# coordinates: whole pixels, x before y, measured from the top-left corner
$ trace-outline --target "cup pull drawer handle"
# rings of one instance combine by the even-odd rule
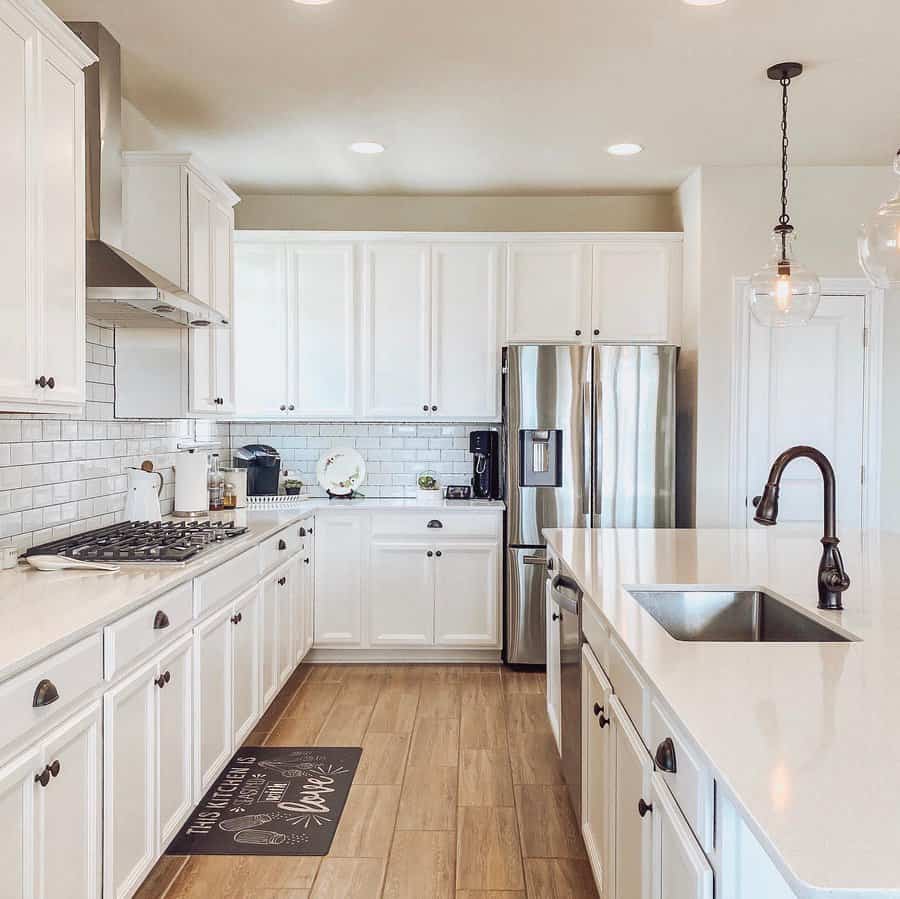
[[[655,761],[658,768],[665,772],[675,774],[677,770],[675,747],[671,738],[667,737],[658,745],[655,755]]]
[[[36,708],[47,706],[55,702],[59,699],[59,692],[55,685],[48,679],[42,679],[36,687],[33,698],[33,707]]]
[[[427,527],[433,529],[440,529],[444,527],[441,521],[436,519],[433,519],[428,522]]]
[[[156,612],[153,625],[153,629],[160,630],[170,627],[170,621],[167,615],[162,609]]]

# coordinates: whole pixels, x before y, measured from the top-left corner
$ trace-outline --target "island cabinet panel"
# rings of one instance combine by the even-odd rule
[[[713,872],[711,867],[664,782],[658,774],[654,774],[652,779],[653,857],[653,890],[652,899],[713,899]]]
[[[545,618],[547,634],[546,641],[546,652],[547,666],[546,689],[547,710],[549,721],[554,737],[558,753],[561,753],[561,619],[551,596],[550,581],[548,577],[545,590]]]
[[[622,705],[614,696],[610,701],[612,728],[613,726],[615,795],[612,807],[615,894],[616,899],[652,899],[652,812],[648,810],[641,814],[642,802],[649,806],[652,802],[651,787],[652,761]]]
[[[363,542],[363,516],[351,512],[330,514],[317,519],[316,532],[315,595],[315,645],[320,646],[359,646],[362,640],[361,625]]]
[[[613,883],[612,857],[615,791],[615,746],[611,711],[612,687],[589,646],[585,645],[582,650],[582,833],[588,855],[600,895],[611,896]]]

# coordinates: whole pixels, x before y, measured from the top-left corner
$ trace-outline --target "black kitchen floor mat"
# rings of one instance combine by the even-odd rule
[[[260,747],[245,746],[236,754],[187,820],[165,852],[175,855],[207,854],[220,855],[322,856],[329,851],[362,751],[359,747],[340,748]]]

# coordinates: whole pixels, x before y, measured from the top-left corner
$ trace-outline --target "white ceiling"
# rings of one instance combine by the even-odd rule
[[[900,6],[895,0],[733,0],[717,7],[688,7],[678,0],[339,0],[321,7],[280,0],[48,0],[62,18],[100,20],[120,39],[125,59],[125,94],[182,149],[194,150],[241,193],[386,193],[545,194],[647,191],[672,188],[697,164],[745,165],[778,163],[779,87],[763,75],[768,64],[797,58],[808,70],[792,87],[792,159],[799,164],[888,164],[900,140],[900,53],[896,51]],[[639,158],[613,159],[604,152],[608,143],[636,140],[647,148]],[[363,157],[347,151],[347,144],[360,139],[379,140],[389,148],[383,155]]]

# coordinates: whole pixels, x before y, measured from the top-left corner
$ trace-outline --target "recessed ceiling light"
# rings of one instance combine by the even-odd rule
[[[719,5],[727,1],[725,0],[682,0],[686,5],[697,6],[710,6]]]
[[[332,2],[332,0],[295,0],[293,1],[305,5],[323,5]]]
[[[378,154],[384,152],[385,148],[382,144],[372,141],[359,141],[351,144],[349,148],[353,152],[361,154],[370,155]]]
[[[643,146],[636,143],[619,143],[611,145],[607,148],[607,152],[611,155],[618,156],[631,156],[642,152]]]

